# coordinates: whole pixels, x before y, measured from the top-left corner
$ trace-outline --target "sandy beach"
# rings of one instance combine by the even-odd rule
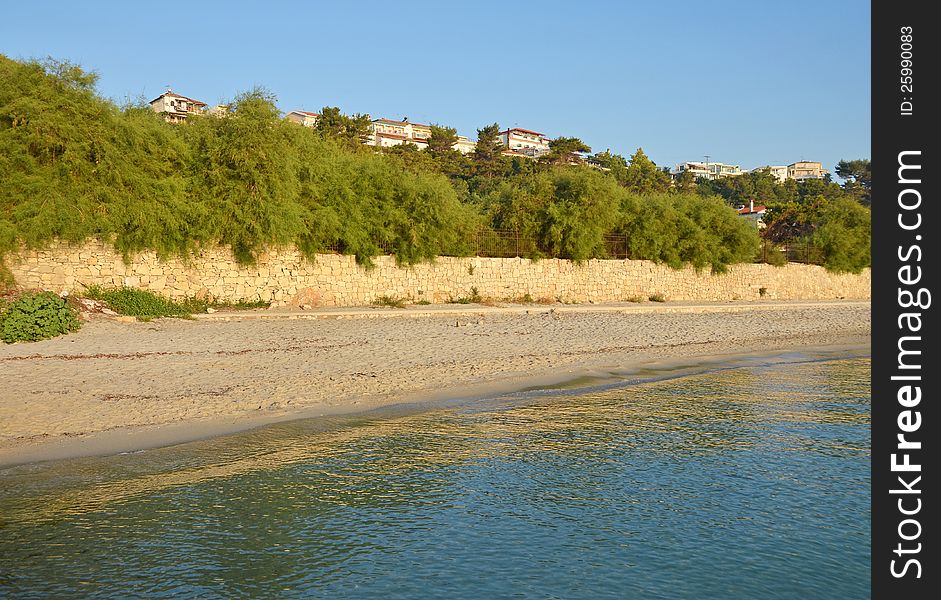
[[[601,375],[660,361],[840,346],[868,346],[871,314],[869,302],[776,302],[687,305],[683,304],[417,307],[398,309],[323,310],[294,314],[274,311],[205,315],[198,319],[137,322],[95,316],[77,334],[36,343],[0,346],[0,465],[52,458],[128,450],[199,438],[290,418],[361,411],[402,402],[486,394],[592,374]]]

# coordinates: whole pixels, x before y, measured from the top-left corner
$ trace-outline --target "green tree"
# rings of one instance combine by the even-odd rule
[[[626,185],[627,168],[628,164],[625,158],[620,155],[611,153],[609,149],[595,154],[590,157],[591,162],[605,170],[621,185]]]
[[[504,147],[499,138],[500,129],[497,122],[477,130],[477,140],[473,156],[477,169],[478,174],[491,178],[505,171],[505,162],[502,154]]]
[[[854,160],[841,160],[836,167],[836,173],[845,180],[844,188],[847,192],[864,204],[869,205],[871,202],[871,183],[872,179],[871,162],[869,159],[858,159]]]
[[[296,153],[292,148],[290,134],[293,126],[281,119],[273,96],[264,90],[257,88],[236,98],[233,112],[225,118],[208,117],[196,120],[187,128],[194,145],[191,170],[191,194],[206,206],[212,205],[206,225],[214,232],[219,242],[230,246],[238,259],[243,262],[253,262],[258,252],[270,245],[285,245],[293,241],[303,230],[304,211],[297,202]]]
[[[823,255],[823,266],[828,270],[836,272],[849,272],[858,273],[871,264],[871,213],[869,209],[848,198],[840,198],[824,205],[818,216],[815,229],[808,239],[809,245]]]
[[[663,262],[674,268],[679,268],[688,263],[699,269],[709,266],[713,272],[724,272],[729,264],[751,261],[756,255],[759,243],[758,235],[754,227],[739,217],[725,201],[718,197],[703,197],[697,194],[682,193],[664,194],[643,194],[629,193],[624,196],[621,208],[621,221],[617,230],[627,238],[632,258]]]
[[[712,192],[722,197],[732,205],[764,204],[771,203],[777,199],[777,190],[778,182],[768,169],[761,169],[730,177],[722,177],[712,181],[711,188]]]
[[[371,122],[368,115],[359,114],[349,115],[343,115],[338,107],[323,107],[314,128],[320,135],[339,141],[349,148],[356,148],[360,145],[365,143],[370,133]]]
[[[667,191],[671,184],[669,175],[660,169],[647,157],[642,148],[638,148],[631,158],[630,163],[626,170],[624,184],[629,190],[641,193],[658,193]]]
[[[560,137],[549,141],[549,150],[541,159],[543,163],[558,165],[579,164],[583,161],[582,154],[591,152],[591,148],[578,138],[572,137]]]
[[[494,227],[518,231],[521,237],[536,240],[538,254],[572,259],[578,261],[605,256],[604,235],[612,230],[617,222],[617,212],[622,191],[613,179],[590,169],[574,167],[560,167],[535,173],[507,178],[484,200],[483,204]]]
[[[675,191],[682,193],[692,193],[698,191],[696,177],[689,171],[684,170],[675,177],[673,181]]]
[[[381,151],[383,155],[399,161],[403,169],[413,173],[425,173],[438,171],[434,158],[430,153],[420,150],[416,144],[409,142],[404,143],[382,148]]]
[[[776,244],[787,244],[797,242],[812,233],[819,218],[819,205],[826,202],[825,197],[819,196],[812,202],[803,202],[793,201],[774,205],[762,219],[766,226],[763,232],[762,237]]]
[[[0,190],[0,257],[22,242],[34,248],[56,238],[76,242],[94,236],[112,240],[115,246],[125,253],[145,248],[155,249],[162,255],[184,252],[197,240],[203,238],[198,208],[186,202],[184,175],[187,153],[180,128],[169,127],[153,110],[132,107],[122,110],[95,94],[96,76],[66,62],[15,61],[0,55]]]
[[[839,185],[831,181],[827,181],[822,179],[808,179],[797,183],[797,189],[800,202],[814,202],[819,196],[831,200],[843,197],[845,193],[844,189]]]
[[[431,134],[428,140],[428,151],[435,156],[441,156],[455,151],[454,148],[458,138],[456,129],[451,127],[447,127],[434,124],[430,126]]]

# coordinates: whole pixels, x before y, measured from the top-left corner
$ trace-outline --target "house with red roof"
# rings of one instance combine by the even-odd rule
[[[401,120],[395,120],[382,118],[372,120],[370,134],[366,144],[382,147],[388,147],[406,143],[415,144],[420,149],[428,148],[428,140],[431,136],[431,125],[410,122],[406,117]],[[474,151],[476,143],[463,136],[458,135],[453,148],[465,154]]]
[[[765,224],[762,219],[768,209],[763,205],[755,205],[753,201],[746,205],[742,204],[737,207],[737,212],[740,216],[753,222],[759,230],[764,228]]]
[[[367,144],[383,147],[388,147],[408,143],[412,143],[422,149],[427,147],[427,141],[431,134],[430,126],[422,124],[409,122],[407,118],[396,120],[381,118],[371,121],[371,129]]]

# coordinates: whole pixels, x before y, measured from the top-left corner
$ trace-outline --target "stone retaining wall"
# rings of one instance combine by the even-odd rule
[[[393,257],[378,257],[372,270],[358,266],[352,256],[320,255],[310,263],[295,249],[282,249],[262,255],[254,267],[239,266],[226,248],[205,250],[184,261],[176,258],[161,263],[153,252],[140,253],[128,264],[105,243],[91,242],[80,245],[56,244],[44,250],[25,250],[6,259],[19,287],[49,289],[57,292],[82,290],[82,285],[127,286],[151,290],[171,297],[208,296],[221,300],[269,300],[275,305],[318,306],[368,306],[381,296],[440,303],[476,294],[496,301],[524,298],[570,302],[606,302],[645,299],[658,294],[668,300],[711,301],[770,299],[870,299],[871,278],[869,269],[860,274],[832,274],[817,266],[790,264],[780,268],[762,264],[733,265],[727,274],[717,275],[686,268],[679,271],[647,261],[615,260],[592,260],[580,265],[561,259],[532,260],[516,258],[439,257],[434,263],[420,264],[410,268],[397,267]]]

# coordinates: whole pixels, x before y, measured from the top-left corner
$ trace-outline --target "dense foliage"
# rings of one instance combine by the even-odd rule
[[[188,318],[193,311],[190,306],[169,299],[147,290],[126,287],[106,289],[94,286],[88,288],[84,295],[89,298],[103,302],[110,309],[122,315],[133,316],[141,320],[149,320],[154,318],[165,317]]]
[[[715,197],[705,197],[694,194],[661,194],[648,196],[628,195],[624,200],[622,212],[625,216],[619,230],[626,234],[633,255],[662,262],[676,268],[687,262],[698,269],[708,266],[715,272],[723,272],[729,264],[751,261],[756,255],[759,242],[755,227],[731,211],[726,203]]]
[[[99,236],[127,255],[143,249],[155,249],[161,256],[182,255],[207,244],[230,245],[239,261],[250,264],[266,248],[295,244],[309,257],[328,249],[354,255],[365,265],[377,254],[389,252],[406,265],[441,255],[464,255],[474,251],[475,236],[497,229],[510,230],[535,245],[529,255],[584,259],[607,256],[606,235],[627,236],[630,257],[723,270],[730,263],[754,260],[759,237],[754,227],[736,216],[729,204],[757,202],[802,205],[822,196],[832,200],[845,190],[828,182],[780,185],[759,174],[717,182],[679,182],[677,186],[640,149],[628,160],[607,151],[586,158],[590,148],[577,138],[558,138],[542,160],[501,154],[498,123],[479,129],[477,151],[466,155],[451,149],[456,130],[435,124],[427,150],[408,144],[381,150],[362,145],[370,122],[365,115],[345,116],[336,107],[325,107],[315,129],[305,128],[281,118],[272,96],[258,89],[235,98],[224,116],[190,117],[186,126],[168,124],[147,105],[119,107],[95,94],[95,76],[67,63],[14,61],[0,55],[0,227],[0,275],[3,255],[19,246],[38,247],[56,238],[73,241]],[[859,235],[862,215],[842,210],[827,216],[814,212],[801,235],[817,244],[833,269],[857,269],[863,245],[840,251],[842,235]],[[862,165],[847,165],[863,182]]]
[[[8,304],[0,305],[0,340],[7,343],[23,341],[36,341],[50,338],[77,330],[81,327],[75,310],[70,307],[65,300],[50,291],[36,294],[25,294]]]

